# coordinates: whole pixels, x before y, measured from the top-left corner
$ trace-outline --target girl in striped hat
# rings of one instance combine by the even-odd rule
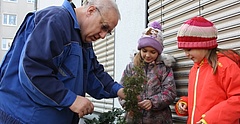
[[[240,68],[240,55],[236,51],[228,49],[223,49],[217,48],[217,30],[212,22],[207,20],[201,16],[197,16],[185,22],[180,28],[177,35],[177,40],[178,48],[183,50],[188,58],[192,60],[194,64],[189,73],[188,95],[180,98],[175,107],[177,115],[188,115],[187,123],[190,124],[240,124]]]

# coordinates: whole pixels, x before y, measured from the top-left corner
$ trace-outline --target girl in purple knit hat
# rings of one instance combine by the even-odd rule
[[[147,80],[143,84],[143,91],[139,94],[138,98],[139,102],[138,103],[139,111],[141,111],[141,118],[136,124],[172,124],[172,114],[169,105],[173,103],[176,97],[176,88],[172,68],[171,69],[172,63],[166,65],[163,60],[163,56],[161,56],[163,49],[163,39],[161,31],[161,25],[157,22],[152,22],[144,31],[142,36],[138,42],[138,47],[139,52],[134,56],[133,62],[130,62],[126,67],[123,73],[120,83],[124,85],[125,77],[130,77],[134,75],[134,70],[132,69],[136,66],[140,67],[143,70]],[[127,123],[133,124],[131,114],[128,112],[126,116]],[[124,107],[125,100],[120,99],[120,104]],[[174,58],[170,58],[165,56],[170,61],[175,62]],[[143,66],[139,66],[143,63]]]

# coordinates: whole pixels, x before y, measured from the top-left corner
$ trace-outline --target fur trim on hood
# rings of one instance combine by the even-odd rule
[[[160,61],[163,61],[165,65],[169,67],[173,67],[176,63],[176,61],[174,57],[168,54],[166,54],[162,53],[160,57],[159,56]]]

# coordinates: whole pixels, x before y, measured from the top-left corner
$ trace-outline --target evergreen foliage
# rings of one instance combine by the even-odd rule
[[[92,120],[88,119],[85,119],[85,123],[88,124],[126,124],[126,120],[125,119],[122,115],[127,112],[130,113],[133,118],[134,119],[130,121],[134,124],[138,124],[142,116],[141,110],[139,109],[138,104],[139,100],[138,97],[143,90],[143,86],[147,79],[144,73],[143,66],[145,64],[141,63],[139,66],[135,66],[132,68],[133,74],[130,76],[125,75],[124,80],[123,86],[124,85],[125,100],[124,107],[125,111],[120,108],[113,108],[113,110],[100,114],[98,118],[93,118]]]
[[[138,66],[134,66],[132,72],[133,70],[133,74],[131,76],[127,76],[127,74],[125,77],[123,85],[124,85],[124,92],[126,96],[124,105],[124,109],[133,117],[133,120],[130,120],[135,124],[137,124],[142,116],[142,114],[138,106],[139,99],[138,98],[138,97],[143,90],[144,81],[145,83],[146,81],[146,77],[144,73],[143,66],[144,64],[142,63]]]
[[[113,108],[113,110],[111,111],[105,112],[101,114],[100,114],[98,118],[93,118],[92,120],[88,119],[85,119],[84,121],[86,124],[126,124],[123,116],[122,115],[124,112],[125,111],[120,108]],[[116,123],[115,122],[116,120]]]

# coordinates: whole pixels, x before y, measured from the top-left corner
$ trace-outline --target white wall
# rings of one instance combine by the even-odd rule
[[[137,51],[137,43],[146,25],[146,0],[116,0],[117,3],[121,14],[121,19],[118,24],[116,28],[115,35],[115,79],[116,81],[120,81],[122,74],[122,73],[126,66],[131,60],[131,56]],[[118,99],[114,98],[114,107],[120,107],[118,100]]]

